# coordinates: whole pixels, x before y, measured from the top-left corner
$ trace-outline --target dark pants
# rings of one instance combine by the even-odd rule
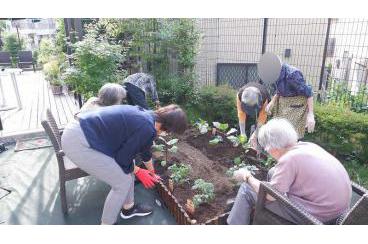
[[[136,105],[141,107],[145,109],[149,109],[148,105],[146,101],[146,98],[145,94],[141,89],[134,85],[130,83],[124,83],[125,88],[127,92],[127,100],[129,105]]]

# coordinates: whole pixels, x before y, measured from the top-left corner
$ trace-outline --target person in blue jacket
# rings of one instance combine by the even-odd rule
[[[159,177],[155,173],[152,161],[151,147],[156,136],[163,132],[183,133],[187,127],[187,120],[185,112],[177,105],[171,105],[160,108],[155,111],[146,110],[138,106],[124,105],[114,105],[83,113],[78,115],[78,119],[68,124],[64,130],[61,141],[63,150],[68,158],[83,170],[110,185],[111,189],[105,201],[101,220],[101,224],[114,224],[120,211],[120,216],[125,219],[135,216],[145,216],[152,213],[152,207],[144,204],[134,203],[134,174],[146,188],[151,188],[159,181]],[[140,155],[145,164],[146,170],[136,166],[133,161],[136,155]]]

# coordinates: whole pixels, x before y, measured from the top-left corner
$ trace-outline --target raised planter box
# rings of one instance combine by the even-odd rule
[[[213,144],[209,142],[214,137],[214,133],[210,131],[204,134],[199,134],[196,128],[190,128],[182,135],[177,138],[174,152],[169,152],[168,148],[172,147],[162,144],[173,140],[173,138],[163,138],[156,142],[156,149],[161,148],[154,153],[154,157],[159,163],[157,164],[156,171],[163,179],[157,186],[158,193],[178,224],[185,225],[201,224],[216,225],[226,225],[229,212],[229,207],[228,202],[236,197],[238,186],[236,182],[231,178],[231,170],[235,170],[237,166],[241,166],[239,160],[244,164],[248,166],[255,165],[259,170],[254,176],[264,181],[267,177],[267,169],[262,161],[268,158],[263,155],[259,157],[254,150],[245,151],[241,146],[234,146],[232,142],[225,140],[220,143]],[[214,198],[207,202],[201,203],[195,207],[193,201],[196,194],[201,194],[198,189],[193,189],[194,182],[199,179],[212,184],[214,191]],[[170,167],[175,165],[176,171],[179,164],[180,167],[186,165],[189,169],[189,173],[183,173],[187,171],[170,172]],[[179,182],[180,177],[187,177],[184,182]]]
[[[158,182],[160,183],[156,185],[159,196],[163,199],[164,203],[174,217],[176,221],[179,225],[192,225],[196,224],[215,225],[223,225],[227,224],[226,222],[227,216],[228,218],[229,213],[225,213],[215,217],[209,220],[204,223],[198,223],[195,219],[191,219],[186,211],[183,207],[164,184],[162,182]]]

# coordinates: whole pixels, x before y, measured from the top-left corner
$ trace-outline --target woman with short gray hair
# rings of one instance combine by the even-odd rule
[[[285,194],[290,200],[302,206],[312,215],[321,221],[328,223],[332,222],[349,208],[352,191],[349,177],[343,165],[332,155],[319,146],[313,143],[298,141],[298,135],[292,124],[287,119],[273,119],[259,129],[258,142],[277,162],[270,175],[270,185],[280,192]],[[235,178],[244,182],[239,189],[236,199],[227,221],[230,224],[250,224],[250,214],[257,200],[257,196],[259,189],[260,181],[254,178],[250,172],[244,168],[239,170],[234,173]],[[278,215],[294,223],[299,223],[299,218],[290,212],[277,202],[271,197],[267,197],[268,201],[266,208]]]
[[[115,105],[121,104],[126,97],[126,92],[125,88],[118,84],[114,83],[105,83],[100,89],[98,93],[98,97],[92,97],[89,99],[87,101],[82,107],[78,113],[80,113],[96,109],[100,107]]]

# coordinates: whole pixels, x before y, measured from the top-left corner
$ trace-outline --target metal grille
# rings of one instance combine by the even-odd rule
[[[241,87],[247,83],[250,82],[259,80],[259,78],[257,70],[257,65],[255,64],[232,64],[226,63],[228,64],[217,64],[217,85],[224,85],[228,84],[232,87],[236,89],[240,88]]]
[[[368,94],[367,90],[368,82],[368,19],[329,19],[325,18],[315,19],[271,19],[197,19],[197,25],[202,34],[199,52],[197,56],[196,69],[199,85],[205,85],[228,84],[235,88],[237,88],[249,80],[247,72],[251,72],[255,79],[256,66],[263,52],[273,52],[279,55],[283,61],[301,70],[308,84],[312,85],[314,91],[323,102],[337,102],[347,104],[357,111],[368,110]],[[250,63],[252,68],[246,68]]]

